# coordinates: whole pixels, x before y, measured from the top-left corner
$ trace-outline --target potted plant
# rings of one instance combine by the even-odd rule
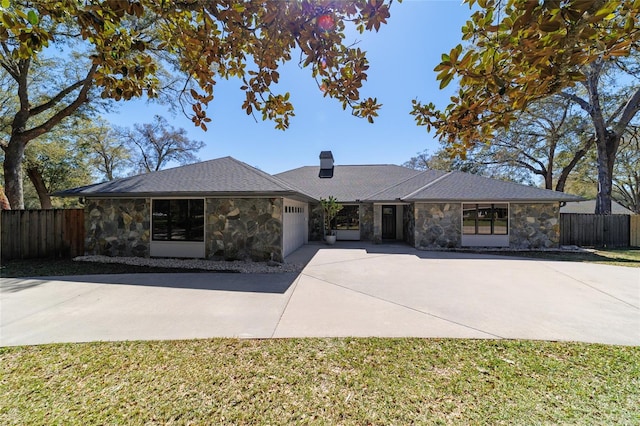
[[[331,229],[331,224],[337,213],[344,207],[338,203],[335,197],[331,196],[326,199],[320,197],[320,203],[323,213],[325,236],[325,240],[327,244],[334,244],[336,240],[336,235],[335,231]]]

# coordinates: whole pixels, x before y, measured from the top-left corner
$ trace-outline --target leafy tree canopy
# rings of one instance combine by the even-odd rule
[[[186,130],[182,128],[175,129],[164,117],[156,115],[152,123],[136,124],[133,129],[121,128],[116,132],[121,140],[127,144],[131,156],[130,161],[134,171],[140,173],[146,173],[163,169],[173,162],[183,165],[198,162],[199,158],[195,154],[206,145],[202,141],[190,140],[187,136]]]
[[[441,89],[455,79],[460,83],[460,90],[444,110],[438,110],[435,105],[414,101],[413,113],[418,124],[436,128],[437,135],[462,155],[478,141],[491,141],[497,130],[507,128],[521,110],[532,102],[549,96],[586,79],[584,66],[598,60],[608,60],[628,55],[637,47],[640,40],[640,0],[549,0],[544,2],[529,0],[464,0],[471,7],[477,9],[462,29],[462,38],[472,44],[464,48],[460,44],[443,56],[441,62],[436,68]]]
[[[118,100],[144,96],[156,97],[160,87],[156,73],[163,60],[170,62],[187,77],[183,100],[190,105],[193,122],[205,130],[208,119],[204,107],[213,99],[216,79],[237,77],[242,80],[246,98],[242,107],[249,114],[260,112],[263,118],[274,120],[277,128],[286,129],[294,110],[287,94],[272,93],[272,84],[279,81],[278,64],[291,60],[293,51],[298,46],[301,50],[300,65],[310,67],[325,95],[339,99],[345,108],[350,107],[355,115],[373,120],[380,106],[375,99],[360,100],[360,91],[369,66],[364,51],[344,44],[346,23],[352,23],[359,31],[378,30],[390,15],[389,6],[393,0],[354,0],[344,1],[322,0],[261,1],[212,0],[159,1],[155,0],[109,0],[90,2],[67,0],[3,1],[0,11],[0,42],[18,62],[2,64],[15,76],[19,76],[18,60],[34,59],[46,48],[56,44],[61,37],[70,35],[82,39],[91,46],[92,76],[104,97]],[[196,83],[190,90],[189,83]]]

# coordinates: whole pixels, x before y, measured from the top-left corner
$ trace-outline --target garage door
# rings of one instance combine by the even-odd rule
[[[307,224],[308,210],[308,204],[288,199],[284,199],[283,240],[283,255],[286,256],[307,242],[308,238],[308,228]]]

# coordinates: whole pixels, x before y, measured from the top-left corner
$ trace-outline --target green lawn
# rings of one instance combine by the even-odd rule
[[[0,425],[94,424],[376,424],[639,424],[640,418],[640,348],[553,342],[400,339],[345,339],[233,340],[225,339],[159,342],[130,342],[74,344],[0,348]]]
[[[606,264],[617,266],[637,267],[640,268],[640,249],[598,249],[600,250],[575,252],[569,251],[516,251],[512,252],[504,251],[491,252],[493,254],[542,259],[547,260],[583,262]]]
[[[135,273],[145,273],[184,272],[184,269],[157,268],[138,266],[134,266],[119,264],[103,264],[91,262],[76,262],[70,259],[26,259],[24,260],[12,260],[3,262],[0,271],[0,277],[19,277],[106,274]],[[482,252],[501,255],[536,258],[548,260],[585,262],[606,264],[619,266],[640,267],[640,249],[610,249],[608,250],[599,250],[592,252],[571,252],[537,251],[527,252],[522,251],[514,252],[503,251],[489,252]],[[189,270],[189,272],[203,272],[196,270]],[[233,272],[231,271],[217,271],[221,272]]]
[[[47,276],[80,275],[105,274],[146,273],[156,273],[185,272],[185,269],[167,268],[158,268],[142,266],[136,266],[121,264],[86,262],[73,261],[72,259],[27,259],[21,260],[17,259],[8,261],[2,263],[0,270],[0,277],[24,277]],[[189,269],[188,272],[201,272],[201,271]]]

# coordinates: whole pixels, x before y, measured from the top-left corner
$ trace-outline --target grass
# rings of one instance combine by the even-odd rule
[[[10,278],[19,277],[53,276],[74,275],[111,274],[150,273],[160,273],[185,272],[185,269],[171,268],[162,268],[142,266],[136,266],[121,264],[114,264],[74,261],[70,259],[17,259],[3,262],[0,271],[0,277]],[[203,271],[189,269],[188,272],[201,272]]]
[[[605,264],[616,266],[623,266],[640,268],[640,249],[599,249],[599,250],[575,252],[569,251],[519,251],[515,252],[501,251],[491,252],[492,254],[501,255],[522,257],[548,260],[582,262]]]
[[[187,341],[93,343],[0,348],[0,425],[86,424],[353,424],[640,424],[640,348],[573,343],[517,341],[336,338],[328,339],[245,340],[220,339]]]

